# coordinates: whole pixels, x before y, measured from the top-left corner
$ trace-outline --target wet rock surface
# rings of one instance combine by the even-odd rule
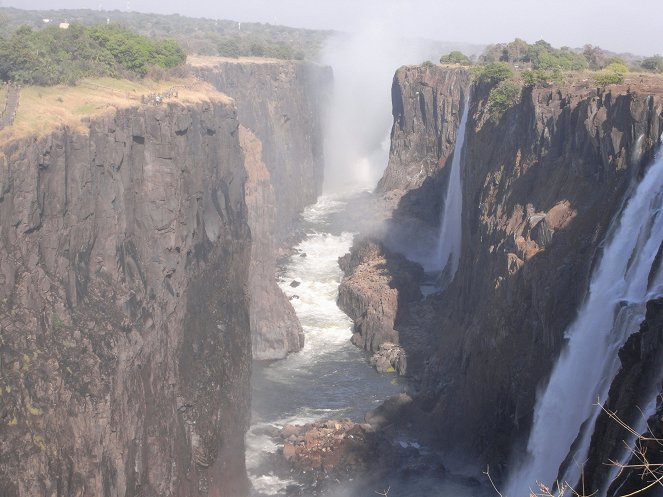
[[[624,451],[624,441],[630,439],[629,432],[619,421],[634,429],[643,417],[642,410],[652,397],[659,394],[659,410],[647,423],[655,437],[663,441],[663,413],[660,407],[660,385],[655,381],[656,377],[660,378],[663,364],[663,299],[648,301],[646,316],[639,330],[631,335],[619,352],[621,368],[611,385],[608,398],[605,402],[603,411],[598,416],[591,442],[583,476],[583,483],[586,492],[591,493],[611,483],[609,495],[623,495],[644,487],[646,482],[651,482],[643,468],[626,470],[613,483],[606,481],[615,466],[610,461],[620,461]],[[663,462],[663,445],[652,440],[637,443],[633,442],[630,446],[637,451],[642,448],[647,459],[654,464]],[[632,461],[635,466],[644,462],[635,456]],[[614,413],[618,418],[612,418],[608,413]],[[629,490],[619,488],[623,483]],[[663,491],[662,484],[658,492]],[[655,391],[649,390],[653,386]]]
[[[398,411],[411,401],[410,397],[390,399],[390,406],[368,414],[366,423],[357,423],[347,419],[321,421],[304,425],[286,425],[279,432],[283,444],[278,454],[283,464],[282,471],[289,471],[302,485],[292,487],[288,495],[336,495],[341,487],[355,495],[373,494],[386,491],[394,480],[407,483],[413,488],[422,481],[428,480],[434,485],[440,485],[444,482],[454,482],[467,487],[478,487],[482,484],[477,479],[451,474],[442,464],[439,455],[399,432],[389,429],[390,423],[387,418],[399,415]]]

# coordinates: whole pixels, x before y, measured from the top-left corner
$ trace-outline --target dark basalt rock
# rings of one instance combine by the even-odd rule
[[[247,291],[251,244],[244,190],[246,174],[235,107],[224,98],[214,97],[203,103],[122,109],[90,120],[85,133],[62,127],[45,136],[11,141],[0,146],[0,272],[0,321],[2,352],[0,367],[0,496],[13,497],[40,495],[176,495],[182,497],[200,495],[238,497],[249,493],[244,463],[244,435],[249,417],[251,356]]]
[[[373,324],[354,341],[371,351],[387,340],[404,347],[408,367],[419,380],[417,422],[435,437],[438,444],[458,457],[489,462],[497,476],[515,440],[525,440],[530,425],[537,387],[548,375],[563,343],[563,333],[574,317],[586,291],[593,264],[613,218],[620,210],[626,191],[650,163],[663,129],[663,89],[658,85],[630,83],[599,90],[578,79],[552,88],[523,89],[520,102],[507,110],[497,123],[490,120],[486,105],[490,87],[470,86],[470,76],[461,68],[407,66],[397,71],[392,92],[394,121],[389,165],[376,192],[394,207],[389,229],[381,240],[389,247],[419,243],[416,233],[436,229],[452,157],[464,99],[472,93],[461,168],[463,195],[461,255],[457,275],[443,293],[397,304],[369,285],[350,285],[361,265],[346,260],[344,286],[354,288],[338,301],[363,330],[363,320]],[[361,281],[390,281],[389,267],[365,264]],[[350,257],[356,259],[364,243],[359,240]],[[384,283],[382,287],[391,291],[399,285]]]
[[[330,91],[332,76],[330,68],[304,62],[286,61],[269,61],[253,62],[241,60],[221,62],[212,66],[195,68],[199,76],[236,101],[239,120],[242,125],[243,146],[249,158],[249,180],[247,194],[253,215],[249,221],[254,242],[250,275],[252,346],[254,359],[269,360],[284,358],[288,353],[300,350],[304,343],[303,330],[289,301],[275,282],[276,260],[281,244],[289,244],[292,224],[305,207],[315,202],[321,192],[324,166],[322,126],[322,107]]]

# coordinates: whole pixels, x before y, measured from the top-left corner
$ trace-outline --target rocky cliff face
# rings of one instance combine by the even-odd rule
[[[492,452],[501,459],[507,443],[529,427],[537,384],[546,378],[562,345],[563,333],[572,320],[585,293],[595,257],[613,219],[620,210],[625,193],[650,161],[663,129],[663,101],[660,94],[635,93],[626,88],[597,89],[571,85],[560,88],[525,90],[520,103],[507,111],[497,124],[486,118],[487,89],[479,87],[473,99],[462,165],[463,197],[463,225],[462,252],[457,276],[435,305],[438,318],[430,332],[445,334],[424,380],[430,393],[426,408],[459,428],[452,434],[440,426],[439,437],[453,445],[468,444],[490,458]],[[495,434],[506,437],[497,441]]]
[[[332,79],[331,69],[307,63],[276,61],[239,61],[227,60],[196,68],[199,75],[236,101],[239,119],[246,131],[260,142],[252,139],[251,168],[256,171],[256,182],[251,181],[249,188],[256,215],[251,217],[250,223],[255,243],[250,283],[252,340],[254,358],[263,360],[284,358],[289,352],[300,350],[303,345],[303,332],[291,305],[276,283],[275,274],[276,249],[288,234],[293,222],[306,206],[314,203],[321,192],[324,167],[322,121],[322,107],[328,94]]]
[[[643,415],[641,410],[655,397],[660,387],[654,379],[661,378],[661,367],[663,363],[663,299],[648,301],[645,321],[642,324],[639,331],[631,335],[619,353],[621,368],[611,386],[608,398],[604,406],[606,410],[601,413],[597,420],[583,477],[584,490],[588,494],[601,490],[602,485],[607,486],[609,476],[616,469],[611,461],[622,461],[625,440],[635,450],[637,444],[629,441],[633,438],[618,419],[632,427],[637,427]],[[642,467],[639,471],[635,466],[644,462],[634,457],[634,467],[622,474],[612,486],[612,495],[624,495],[643,488],[648,478],[643,479],[640,475],[650,476]],[[660,464],[663,459],[663,450],[660,443],[650,440],[642,442],[644,456],[651,464]],[[651,429],[656,431],[655,437],[663,436],[661,412],[647,424]],[[654,383],[655,391],[643,391],[643,386]],[[609,413],[616,413],[617,419],[612,419]],[[623,481],[628,481],[626,492],[623,486]]]
[[[3,144],[0,159],[0,494],[9,497],[48,495],[69,496],[242,496],[249,492],[244,463],[244,434],[249,417],[250,352],[248,274],[251,247],[244,191],[246,176],[234,104],[217,96],[207,103],[123,109],[92,120],[85,134],[63,128],[43,138],[30,138]]]
[[[287,235],[292,222],[306,206],[315,203],[322,187],[324,165],[322,123],[322,109],[330,89],[332,74],[330,68],[304,62],[227,60],[210,67],[198,68],[200,77],[212,84],[220,91],[236,100],[240,122],[255,134],[262,143],[262,159],[271,175],[276,203],[276,233],[281,238]]]
[[[488,87],[473,86],[462,163],[463,204],[461,261],[455,278],[444,293],[397,309],[396,329],[402,344],[425,344],[412,350],[420,359],[421,389],[415,413],[445,448],[467,456],[505,462],[513,440],[526,435],[530,423],[537,385],[547,377],[563,342],[563,332],[570,323],[586,290],[592,264],[614,216],[620,209],[626,192],[650,162],[663,128],[663,91],[659,88],[610,87],[600,90],[580,81],[553,88],[524,89],[520,100],[496,122],[489,119],[487,105]],[[394,81],[394,140],[389,167],[378,189],[381,194],[399,199],[393,218],[412,217],[429,225],[439,223],[440,192],[449,175],[441,165],[449,164],[463,97],[470,92],[468,75],[461,69],[430,67],[400,69]],[[397,237],[401,222],[395,223],[388,237]],[[404,232],[410,243],[418,243],[411,230]],[[408,370],[413,362],[408,356]]]
[[[445,199],[439,193],[444,191],[448,178],[443,172],[452,161],[461,115],[469,95],[470,75],[464,68],[457,68],[441,71],[436,66],[405,66],[396,72],[392,86],[392,112],[394,119],[392,130],[389,163],[376,191],[398,202],[397,216],[409,217],[408,222],[418,219],[435,226],[439,223],[441,207]],[[417,191],[419,195],[410,195],[409,191]],[[424,196],[427,202],[420,201]]]

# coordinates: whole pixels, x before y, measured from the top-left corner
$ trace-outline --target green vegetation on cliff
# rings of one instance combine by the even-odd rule
[[[480,58],[482,62],[487,63],[502,62],[516,65],[525,64],[536,70],[551,70],[555,69],[566,70],[581,70],[588,67],[587,61],[583,55],[575,52],[567,47],[557,49],[544,40],[540,40],[533,44],[529,44],[521,39],[517,39],[507,44],[498,44],[489,46]]]
[[[491,119],[495,122],[499,121],[504,112],[517,103],[520,99],[522,90],[521,86],[518,82],[508,79],[501,82],[490,91],[488,99],[488,108]]]
[[[185,63],[186,55],[176,42],[168,39],[159,41],[139,35],[119,26],[105,25],[90,27],[74,24],[63,30],[54,26],[36,31],[25,25],[6,38],[0,38],[0,79],[28,84],[49,85],[66,83],[72,84],[84,77],[102,76],[125,77],[144,77],[151,67],[174,68]]]
[[[439,59],[441,64],[457,64],[465,66],[469,66],[472,65],[472,61],[466,55],[459,51],[453,51],[443,56]]]
[[[475,80],[482,84],[495,85],[501,82],[513,78],[513,72],[509,64],[502,62],[495,62],[484,65],[478,66],[473,70],[473,75]]]

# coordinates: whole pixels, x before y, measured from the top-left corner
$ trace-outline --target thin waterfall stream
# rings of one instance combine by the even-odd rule
[[[465,100],[456,140],[449,179],[446,191],[444,207],[441,213],[441,225],[434,258],[437,266],[441,272],[439,283],[448,284],[453,278],[458,268],[460,256],[462,235],[462,195],[461,166],[469,109],[469,102]]]

